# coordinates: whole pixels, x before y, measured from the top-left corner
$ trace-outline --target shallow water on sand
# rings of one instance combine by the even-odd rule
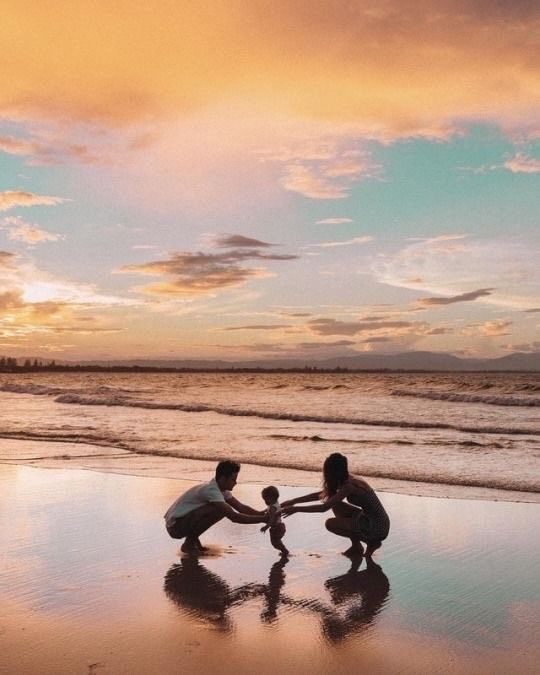
[[[358,567],[337,553],[340,542],[324,530],[322,514],[298,515],[287,520],[286,542],[294,555],[283,564],[257,527],[222,522],[204,536],[213,555],[199,559],[178,557],[178,543],[166,537],[162,513],[187,484],[183,481],[0,465],[0,545],[3,571],[0,580],[0,673],[87,673],[210,672],[282,672],[343,673],[361,669],[369,672],[534,673],[540,655],[535,640],[540,620],[539,549],[531,531],[538,505],[420,498],[388,494],[382,496],[392,521],[392,532],[370,567],[363,560]],[[255,506],[260,503],[259,489],[240,484],[234,492],[242,500]],[[283,488],[282,499],[298,493],[298,488]]]

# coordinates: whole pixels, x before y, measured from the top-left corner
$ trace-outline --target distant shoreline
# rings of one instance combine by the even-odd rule
[[[451,369],[437,368],[433,369],[409,368],[349,368],[343,367],[329,368],[313,366],[284,368],[246,367],[241,366],[225,368],[142,366],[135,365],[131,366],[77,365],[41,365],[28,367],[16,365],[9,368],[0,368],[0,374],[14,374],[42,372],[94,372],[117,373],[199,373],[216,374],[220,373],[233,374],[359,374],[364,373],[377,374],[400,373],[439,373],[450,374],[471,373],[494,374],[515,373],[532,374],[540,372],[536,370],[518,369]]]

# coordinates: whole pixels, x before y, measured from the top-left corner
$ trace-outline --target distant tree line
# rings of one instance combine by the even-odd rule
[[[22,364],[16,358],[12,357],[0,356],[0,372],[21,372],[41,370],[57,370],[62,368],[62,366],[58,366],[54,360],[45,363],[41,360],[36,359],[32,360],[26,358]]]
[[[149,372],[182,373],[211,372],[246,373],[267,373],[271,372],[282,373],[347,373],[356,371],[344,367],[328,368],[320,368],[312,366],[281,368],[247,367],[230,367],[220,368],[157,366],[126,365],[72,364],[57,364],[55,360],[45,362],[40,359],[26,359],[22,362],[13,357],[0,356],[0,372],[14,373],[44,371],[79,372]]]

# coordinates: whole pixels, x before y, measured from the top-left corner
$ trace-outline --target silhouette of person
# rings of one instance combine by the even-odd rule
[[[332,510],[335,517],[327,519],[325,525],[328,531],[341,537],[350,538],[351,546],[342,553],[348,556],[362,556],[371,557],[389,535],[390,519],[384,507],[376,493],[366,480],[349,472],[347,458],[339,453],[333,453],[325,459],[323,466],[324,487],[322,492],[319,491],[284,501],[281,506],[285,518],[296,513],[320,513]],[[297,503],[320,501],[322,503],[305,506],[296,506]],[[366,543],[365,551],[362,542]]]
[[[374,562],[372,558],[366,558],[366,569],[358,571],[361,561],[355,560],[346,574],[330,578],[325,583],[325,588],[329,591],[332,602],[335,607],[340,608],[349,603],[343,615],[338,612],[333,612],[323,616],[322,626],[323,632],[328,639],[333,642],[342,640],[353,633],[357,633],[370,627],[386,604],[390,590],[390,582],[380,566]]]
[[[228,609],[234,605],[239,605],[251,598],[259,596],[264,593],[265,586],[261,584],[248,584],[232,588],[218,575],[210,571],[201,563],[197,557],[190,556],[183,559],[168,570],[164,580],[164,590],[166,594],[177,606],[196,618],[204,621],[225,632],[232,630],[232,622],[228,614]]]
[[[214,478],[207,483],[196,485],[179,496],[164,515],[167,532],[173,539],[185,539],[181,547],[183,552],[200,553],[206,551],[207,547],[203,546],[199,538],[206,531],[222,519],[227,518],[233,522],[245,524],[264,523],[268,520],[266,515],[241,502],[232,495],[232,491],[237,483],[238,475],[241,467],[239,463],[229,460],[223,460],[217,464]]]
[[[277,610],[282,601],[288,601],[282,595],[282,590],[285,584],[285,576],[284,567],[290,560],[286,557],[282,557],[272,565],[269,573],[268,584],[265,586],[264,595],[266,606],[261,613],[261,620],[266,623],[271,623],[275,621],[277,617]]]
[[[230,610],[256,598],[262,598],[264,605],[259,617],[264,624],[272,624],[278,620],[278,609],[283,606],[318,615],[323,636],[331,642],[338,642],[371,627],[387,602],[390,590],[389,580],[380,567],[371,559],[366,559],[366,568],[360,571],[361,560],[354,561],[347,573],[327,579],[324,586],[330,595],[331,604],[316,598],[293,598],[283,592],[286,578],[284,568],[289,562],[287,558],[282,558],[273,564],[270,570],[267,584],[249,583],[233,587],[217,574],[208,570],[197,557],[188,556],[170,568],[164,577],[164,592],[178,607],[189,615],[203,621],[224,632],[232,632],[233,626]]]

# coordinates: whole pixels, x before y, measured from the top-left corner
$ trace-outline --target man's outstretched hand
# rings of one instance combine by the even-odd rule
[[[293,506],[287,506],[284,508],[282,508],[282,513],[284,518],[286,518],[294,514],[295,513],[297,513],[297,509]]]

